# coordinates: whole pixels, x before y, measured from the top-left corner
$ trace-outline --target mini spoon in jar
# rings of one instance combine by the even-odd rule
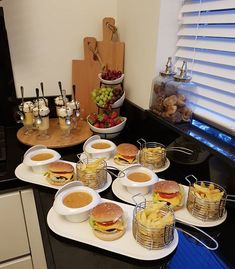
[[[62,97],[63,101],[63,105],[65,105],[65,102],[63,96],[62,84],[60,80],[58,83],[61,97]]]
[[[39,101],[39,90],[37,87],[36,90],[37,101],[38,109],[38,116],[37,116],[35,121],[37,125],[40,125],[42,122],[42,120],[40,116],[40,112]]]
[[[22,85],[20,88],[21,92],[22,104],[22,111],[18,111],[17,113],[20,117],[20,121],[23,121],[25,117],[24,112],[24,89]]]
[[[47,106],[47,104],[44,94],[44,86],[42,81],[40,84],[42,95],[44,102],[45,106]]]
[[[80,113],[77,105],[76,96],[75,98],[76,90],[76,85],[73,85],[73,98],[75,102],[75,108],[76,106],[75,115],[77,117],[81,116],[80,115]]]
[[[66,97],[66,90],[62,90],[62,96],[64,104],[66,108],[66,113],[65,124],[69,126],[70,125],[71,125],[70,115],[69,117],[68,112],[68,108],[66,102],[65,103]]]

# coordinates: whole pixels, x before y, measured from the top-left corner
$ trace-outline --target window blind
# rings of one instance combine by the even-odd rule
[[[178,33],[177,49],[175,54],[176,62],[176,68],[181,67],[183,60],[187,61],[188,70],[193,82],[195,82],[197,86],[196,90],[189,92],[190,100],[193,106],[194,116],[230,134],[235,135],[235,0],[186,0],[183,1],[179,16],[180,27]]]

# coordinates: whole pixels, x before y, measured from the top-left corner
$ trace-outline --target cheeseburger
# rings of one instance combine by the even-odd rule
[[[166,202],[171,206],[173,210],[177,210],[181,208],[184,204],[184,191],[183,186],[174,181],[167,180],[165,181],[159,181],[153,185],[153,201],[156,202]]]
[[[109,241],[115,240],[121,237],[125,232],[125,223],[123,217],[123,213],[124,213],[121,207],[114,203],[110,202],[105,202],[100,204],[99,204],[95,207],[92,210],[90,214],[89,222],[91,226],[96,237],[97,237],[102,240]]]
[[[74,178],[74,167],[70,164],[65,162],[59,161],[55,162],[53,162],[48,165],[48,170],[45,175],[48,182],[53,185],[61,186],[73,180]]]
[[[127,143],[121,143],[123,144],[119,144],[116,149],[116,153],[114,157],[114,162],[121,165],[126,164],[132,164],[137,162],[136,155],[137,157],[138,149],[135,145]]]

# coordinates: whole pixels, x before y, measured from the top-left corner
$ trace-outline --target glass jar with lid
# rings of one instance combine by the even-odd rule
[[[163,109],[161,112],[161,116],[165,119],[172,122],[172,123],[176,123],[187,122],[191,120],[192,112],[192,107],[189,101],[190,97],[195,90],[197,85],[191,81],[191,77],[187,73],[187,62],[183,61],[179,74],[174,75],[172,80],[168,82],[165,86],[165,93],[163,103]]]
[[[168,57],[168,59],[165,70],[161,71],[158,76],[154,79],[152,85],[152,89],[150,103],[149,108],[150,106],[150,110],[157,114],[161,116],[161,114],[164,108],[163,107],[163,103],[165,95],[165,89],[166,83],[173,80],[173,76],[176,74],[173,70],[172,59],[171,57]]]

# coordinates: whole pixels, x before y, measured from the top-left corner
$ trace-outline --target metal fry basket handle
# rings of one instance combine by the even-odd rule
[[[137,140],[137,142],[141,147],[142,144],[146,144],[146,140],[142,138],[141,138]]]
[[[185,179],[189,184],[190,186],[192,183],[192,181],[190,179],[191,176],[195,181],[196,183],[198,180],[195,176],[191,174],[191,175],[186,176]]]
[[[137,207],[142,204],[144,203],[144,209],[146,206],[146,199],[143,194],[139,193],[138,193],[134,195],[133,194],[132,199]],[[136,199],[138,198],[142,200],[143,201],[138,202]]]
[[[124,177],[125,175],[125,173],[121,170],[113,166],[106,166],[105,170],[106,169],[107,170],[108,169],[112,169],[118,171],[119,171],[118,174],[113,173],[112,171],[108,170],[108,174],[109,173],[115,177],[117,178],[118,177]]]
[[[226,197],[226,203],[227,201],[230,202],[235,202],[235,195],[228,194]],[[227,198],[230,197],[232,198]]]
[[[187,226],[189,226],[197,230],[202,233],[212,241],[213,241],[213,242],[215,246],[213,247],[211,247],[206,244],[196,237],[190,233],[186,231],[181,228],[176,228],[179,230],[188,235],[197,241],[208,249],[211,250],[215,250],[217,249],[219,245],[217,241],[212,237],[208,234],[199,228],[193,225],[187,224],[185,224],[185,223],[178,220],[176,222],[182,223],[183,224]]]

